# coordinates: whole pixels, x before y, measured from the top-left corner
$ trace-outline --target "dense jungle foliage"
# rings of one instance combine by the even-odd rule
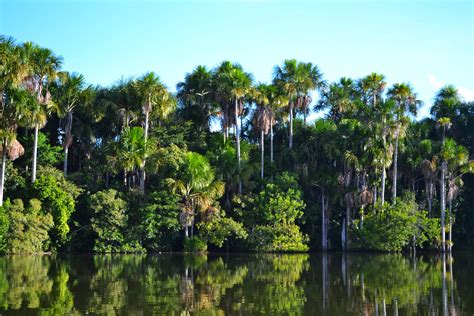
[[[19,43],[7,36],[0,36],[0,141],[1,145],[0,204],[0,251],[8,253],[34,253],[51,251],[118,252],[236,250],[297,252],[323,249],[400,251],[414,248],[449,251],[474,245],[474,183],[472,154],[474,150],[474,103],[463,101],[455,87],[449,85],[440,89],[434,97],[430,117],[417,120],[416,115],[421,104],[413,87],[407,83],[387,84],[382,74],[372,73],[362,78],[342,78],[336,82],[327,82],[316,64],[289,59],[274,67],[272,83],[259,83],[240,64],[224,61],[211,69],[199,65],[184,77],[173,94],[153,71],[136,78],[121,79],[109,88],[87,84],[82,75],[61,70],[62,58],[48,49],[29,42]]]

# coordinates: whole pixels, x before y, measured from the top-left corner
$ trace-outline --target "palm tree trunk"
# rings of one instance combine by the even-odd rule
[[[328,216],[327,212],[328,204],[328,200],[324,190],[323,188],[322,193],[321,199],[322,215],[322,249],[323,251],[327,251],[328,247]]]
[[[442,243],[442,252],[445,252],[446,248],[446,241],[445,222],[446,200],[445,178],[447,166],[447,164],[444,160],[442,163],[441,172],[440,186],[441,204],[441,221]]]
[[[6,173],[7,153],[7,148],[6,143],[7,142],[3,141],[2,146],[2,164],[0,177],[0,206],[4,205],[3,204],[4,189],[4,185]]]
[[[145,191],[145,186],[146,174],[145,167],[146,161],[146,157],[144,157],[141,165],[140,180],[140,189],[142,192],[143,194]],[[149,124],[149,111],[145,111],[145,117],[144,132],[145,148],[147,145],[148,134]]]
[[[270,161],[273,162],[273,140],[274,136],[273,131],[273,118],[271,118],[270,127]]]
[[[239,194],[242,194],[242,183],[240,177],[241,154],[240,151],[240,135],[238,123],[238,100],[239,99],[235,98],[235,114],[234,112],[235,118],[235,129],[236,145],[237,159],[238,163],[239,181]]]
[[[69,146],[65,145],[67,146],[64,149],[64,158],[63,171],[65,176],[67,175],[68,165],[68,150]]]
[[[393,177],[392,196],[392,203],[393,203],[397,202],[395,201],[397,196],[397,175],[398,155],[399,135],[400,126],[398,124],[396,133],[395,142],[393,168]]]
[[[262,128],[260,138],[261,157],[261,177],[263,180],[264,176],[264,132]]]
[[[381,187],[381,193],[380,198],[382,207],[385,202],[385,190],[386,174],[385,163],[386,153],[385,155],[386,147],[386,126],[385,128],[386,121],[384,116],[383,124],[384,122],[383,139],[383,146],[384,154],[385,154],[383,158],[382,172]]]
[[[68,167],[68,150],[70,145],[72,141],[72,126],[73,116],[72,111],[69,111],[67,115],[67,119],[65,133],[64,155],[64,162],[63,169],[65,177],[67,175]]]
[[[449,202],[449,237],[448,250],[451,254],[452,248],[452,199],[450,199]]]
[[[289,149],[291,150],[293,146],[293,103],[291,100],[291,96],[290,94],[289,109]]]
[[[33,153],[32,169],[32,173],[31,182],[33,183],[36,179],[37,161],[37,157],[38,139],[38,135],[39,127],[37,123],[35,126],[34,138]]]

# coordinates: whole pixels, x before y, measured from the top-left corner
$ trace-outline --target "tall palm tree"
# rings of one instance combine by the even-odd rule
[[[297,94],[299,90],[298,75],[298,69],[299,63],[294,59],[286,59],[281,66],[279,65],[275,66],[274,71],[274,78],[273,80],[274,84],[280,86],[285,93],[288,97],[289,124],[289,147],[291,151],[293,144],[293,117],[294,99]]]
[[[281,115],[281,110],[288,105],[288,99],[285,93],[277,86],[272,84],[268,86],[267,96],[269,101],[268,110],[269,117],[270,121],[269,128],[270,126],[270,160],[273,164],[274,158],[274,132],[273,128],[277,122],[277,118]]]
[[[140,77],[135,83],[135,87],[142,104],[142,111],[144,115],[144,125],[143,125],[145,144],[148,139],[150,116],[155,108],[157,119],[164,119],[171,113],[174,108],[173,102],[169,102],[173,99],[165,86],[160,80],[160,78],[153,72],[149,72]],[[142,163],[140,181],[140,188],[143,193],[145,190],[145,186],[146,174],[145,170],[146,156]]]
[[[58,79],[53,87],[53,91],[58,103],[58,113],[60,118],[66,118],[64,129],[64,138],[63,140],[64,156],[63,172],[66,177],[68,170],[68,159],[69,149],[73,140],[72,130],[73,124],[73,115],[76,108],[81,105],[81,102],[87,102],[91,100],[83,100],[84,90],[87,89],[94,89],[90,86],[85,89],[85,80],[83,75],[74,73],[62,72],[58,74]]]
[[[442,251],[445,252],[446,248],[446,230],[445,226],[446,206],[446,181],[448,169],[448,161],[453,155],[453,147],[450,141],[446,143],[446,131],[451,128],[452,124],[450,119],[446,117],[438,119],[438,126],[440,126],[442,130],[442,140],[441,161],[440,184],[441,224],[442,242]]]
[[[440,89],[437,93],[435,97],[435,101],[431,109],[431,115],[437,119],[445,117],[452,119],[458,115],[460,106],[462,103],[460,95],[458,90],[452,85],[446,85]]]
[[[128,176],[130,172],[133,172],[142,167],[143,162],[152,151],[151,145],[145,141],[144,130],[140,127],[126,127],[120,137],[120,140],[116,144],[114,150],[114,155],[109,156],[108,159],[112,164],[122,167],[124,171],[124,187],[131,184],[128,180]],[[136,178],[133,175],[132,179]]]
[[[261,154],[261,170],[260,174],[262,179],[264,178],[264,138],[270,129],[271,119],[272,114],[270,109],[268,105],[269,103],[269,86],[261,83],[262,84],[257,85],[254,97],[254,100],[257,107],[254,112],[252,121],[254,126],[260,133],[259,139]]]
[[[403,83],[396,83],[388,90],[387,94],[390,99],[394,101],[395,105],[395,122],[396,126],[395,137],[394,156],[393,161],[393,170],[392,201],[394,204],[397,196],[397,182],[398,155],[400,132],[402,122],[405,118],[405,114],[409,113],[413,115],[416,115],[418,107],[421,105],[421,101],[417,99],[416,93],[414,93],[413,89],[409,84]]]
[[[323,80],[323,76],[319,69],[317,65],[313,65],[310,61],[306,63],[302,62],[298,64],[297,76],[298,86],[296,100],[296,109],[299,109],[303,114],[303,122],[305,127],[309,110],[309,106],[312,102],[311,91],[320,90],[326,86],[326,82]]]
[[[224,183],[220,181],[215,180],[214,172],[206,158],[198,153],[192,152],[187,152],[185,156],[184,163],[179,173],[175,179],[167,179],[168,184],[173,189],[171,190],[181,198],[181,222],[184,228],[185,233],[185,237],[193,236],[194,219],[197,212],[203,212],[209,210],[214,202],[224,194]]]
[[[21,86],[28,74],[29,68],[24,52],[15,42],[13,38],[0,35],[0,125],[1,159],[2,163],[0,177],[0,206],[3,205],[4,188],[6,173],[7,158],[14,159],[23,154],[24,150],[20,143],[16,139],[16,129],[21,119],[22,111],[22,107],[33,102],[31,95],[25,90]]]
[[[355,95],[356,93],[354,83],[352,79],[343,77],[339,82],[334,83],[330,84],[327,88],[321,91],[321,98],[314,108],[315,111],[329,110],[329,114],[333,121],[339,122],[344,115],[347,115],[354,111],[356,107],[355,102]]]
[[[240,169],[241,161],[240,136],[239,117],[244,111],[244,98],[250,93],[252,82],[252,75],[245,72],[240,64],[234,63],[229,66],[229,62],[223,62],[216,71],[217,76],[217,80],[221,81],[223,91],[227,96],[227,100],[233,103],[233,115],[235,131],[236,150],[237,160]],[[242,193],[242,184],[239,180],[239,193]]]
[[[23,49],[27,56],[30,67],[28,76],[25,80],[26,87],[35,95],[38,105],[33,107],[30,116],[30,123],[34,129],[33,159],[32,164],[32,174],[31,181],[34,182],[36,178],[37,160],[38,137],[39,129],[45,125],[47,117],[52,111],[54,107],[49,89],[49,85],[56,79],[62,63],[62,58],[56,55],[50,50],[46,48],[42,48],[29,42],[23,43]]]
[[[192,73],[188,73],[185,75],[185,79],[177,84],[177,97],[179,101],[186,119],[190,119],[200,126],[204,126],[207,131],[209,131],[211,122],[217,113],[215,98],[213,92],[212,72],[206,69],[206,67],[200,65],[195,68]]]
[[[364,77],[357,82],[358,90],[361,96],[364,103],[370,106],[374,109],[376,108],[378,103],[382,101],[382,95],[384,91],[387,84],[385,80],[385,76],[381,74],[374,72]],[[391,109],[387,108],[388,103],[381,107],[383,115],[382,116],[382,146],[385,153],[384,157],[386,156],[387,148],[387,137],[388,133],[387,124],[388,115]],[[381,178],[381,195],[380,193],[381,205],[385,202],[386,169],[388,163],[384,162],[382,167]]]

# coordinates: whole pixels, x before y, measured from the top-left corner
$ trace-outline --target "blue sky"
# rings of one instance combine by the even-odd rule
[[[420,115],[425,116],[437,89],[447,83],[456,85],[466,100],[474,100],[474,1],[404,1],[278,1],[264,0],[242,1],[123,1],[90,1],[83,0],[45,1],[0,0],[0,33],[15,37],[19,41],[30,40],[51,49],[65,59],[63,69],[83,73],[90,84],[110,85],[121,77],[136,76],[151,70],[156,71],[171,90],[175,90],[175,85],[199,63],[211,67],[225,59],[240,62],[246,70],[253,73],[257,81],[271,81],[272,67],[288,57],[317,64],[330,82],[344,76],[359,78],[373,71],[384,73],[389,84],[396,82],[410,82],[425,103]]]

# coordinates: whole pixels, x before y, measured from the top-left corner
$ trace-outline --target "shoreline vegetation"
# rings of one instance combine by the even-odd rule
[[[416,121],[417,110],[422,105],[413,86],[405,82],[388,85],[383,75],[374,72],[362,78],[344,78],[328,83],[317,64],[289,59],[274,67],[272,83],[260,83],[238,63],[223,61],[213,68],[198,66],[185,75],[173,94],[154,71],[135,78],[122,78],[109,88],[88,84],[82,75],[63,71],[61,57],[50,50],[29,42],[20,43],[7,36],[0,35],[0,253],[82,253],[237,252],[290,252],[345,251],[361,253],[369,251],[394,252],[434,251],[444,253],[474,245],[474,147],[474,103],[462,100],[457,89],[450,85],[441,88],[434,97],[429,117]],[[314,120],[307,119],[313,113],[320,113]]]

